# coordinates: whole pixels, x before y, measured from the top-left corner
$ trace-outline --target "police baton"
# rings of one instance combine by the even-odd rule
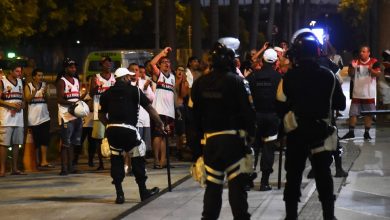
[[[282,168],[282,164],[284,148],[285,147],[283,141],[283,139],[280,140],[279,153],[278,170],[278,189],[281,189],[281,182]]]
[[[390,114],[390,110],[375,110],[371,111],[361,111],[361,115],[363,116],[370,115],[377,115]]]
[[[168,132],[165,131],[164,134],[165,132],[164,138],[165,136],[166,152],[167,169],[168,186],[169,193],[170,192],[172,191],[171,178],[170,167],[171,169],[170,162],[170,148],[168,144],[168,136],[169,138]]]

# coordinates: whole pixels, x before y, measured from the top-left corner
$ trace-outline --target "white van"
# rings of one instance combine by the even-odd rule
[[[108,50],[106,51],[96,51],[89,53],[84,63],[83,69],[84,74],[83,75],[82,80],[85,84],[88,76],[95,74],[102,72],[101,71],[100,61],[103,56],[109,56],[113,62],[112,71],[120,67],[124,67],[127,68],[130,63],[136,63],[140,65],[144,65],[147,60],[151,60],[153,57],[153,52],[146,50]]]

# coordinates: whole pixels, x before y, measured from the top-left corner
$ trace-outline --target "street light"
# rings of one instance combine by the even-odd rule
[[[8,52],[7,55],[8,58],[15,58],[16,56],[17,55],[13,52]]]

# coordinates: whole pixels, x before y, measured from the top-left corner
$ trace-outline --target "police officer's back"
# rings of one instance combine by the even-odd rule
[[[257,125],[256,140],[254,145],[255,157],[255,162],[254,166],[256,169],[260,149],[262,153],[261,156],[260,168],[262,172],[260,191],[267,191],[272,189],[269,183],[269,176],[273,171],[274,155],[274,151],[276,148],[276,142],[278,134],[280,121],[276,110],[277,102],[276,98],[277,88],[282,76],[273,68],[278,58],[276,51],[272,49],[268,49],[264,52],[263,59],[263,65],[261,69],[254,72],[247,77],[253,98],[256,111],[256,119]],[[257,172],[251,175],[251,179],[255,179]]]
[[[247,83],[234,72],[233,59],[234,61],[234,52],[222,44],[217,44],[212,53],[213,61],[213,68],[211,73],[200,77],[193,85],[192,92],[193,107],[195,120],[198,124],[198,129],[204,133],[204,161],[206,168],[206,188],[204,199],[203,219],[217,219],[221,208],[221,198],[225,174],[226,172],[229,188],[229,200],[235,202],[231,203],[233,215],[235,219],[241,219],[245,220],[250,218],[248,211],[247,194],[244,188],[247,182],[246,176],[242,175],[243,168],[239,164],[245,157],[247,151],[245,132],[253,137],[255,129],[255,113],[251,102],[250,91]]]
[[[300,187],[302,179],[302,173],[305,167],[307,157],[311,154],[311,164],[315,174],[315,179],[323,211],[323,215],[324,219],[335,219],[334,214],[334,204],[335,198],[333,190],[333,181],[330,170],[330,166],[332,162],[332,155],[331,151],[320,151],[314,152],[313,149],[323,149],[324,141],[329,135],[328,124],[329,114],[331,109],[330,102],[332,101],[333,106],[343,105],[343,96],[340,85],[336,83],[335,75],[328,69],[320,66],[317,62],[320,52],[320,45],[314,34],[309,30],[299,31],[293,36],[293,46],[289,52],[294,64],[293,68],[286,73],[283,80],[283,91],[287,98],[289,109],[295,113],[298,123],[298,127],[287,134],[286,165],[286,187],[284,193],[284,199],[286,206],[286,219],[297,219],[297,207],[300,196]]]
[[[121,204],[125,203],[124,193],[122,187],[122,182],[125,176],[123,165],[124,164],[123,151],[127,153],[135,147],[139,147],[143,142],[136,127],[138,116],[139,107],[141,106],[145,109],[160,128],[163,128],[163,124],[156,111],[151,105],[149,100],[139,88],[131,85],[131,75],[136,74],[129,71],[125,68],[118,68],[115,72],[116,83],[101,95],[100,100],[101,109],[99,111],[99,118],[106,127],[106,135],[110,146],[111,154],[110,160],[111,164],[111,172],[112,182],[115,186],[117,197],[114,203]],[[160,190],[156,187],[150,190],[146,188],[145,160],[141,157],[134,157],[132,161],[133,172],[139,189],[141,200],[148,198]]]
[[[233,129],[244,129],[249,131],[253,134],[254,131],[253,124],[250,120],[254,113],[248,101],[248,94],[241,77],[232,72],[225,73],[227,72],[214,71],[213,74],[208,74],[203,76],[198,79],[199,81],[193,88],[193,100],[198,101],[197,112],[196,116],[199,116],[200,121],[199,122],[203,132],[209,132]]]

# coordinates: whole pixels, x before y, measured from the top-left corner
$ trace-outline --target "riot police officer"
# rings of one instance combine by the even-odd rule
[[[138,116],[139,107],[142,106],[149,114],[159,128],[163,131],[163,124],[156,111],[151,105],[150,101],[138,87],[131,85],[131,75],[136,75],[125,68],[118,68],[114,74],[116,80],[115,84],[102,94],[100,98],[100,102],[101,108],[98,114],[99,119],[106,127],[106,135],[110,146],[111,154],[111,172],[112,182],[115,186],[117,197],[114,203],[123,204],[125,200],[121,182],[125,178],[123,151],[126,153],[143,143],[136,127]],[[133,171],[139,190],[141,201],[142,201],[159,192],[159,188],[146,189],[145,160],[141,157],[137,157],[132,160]]]
[[[277,105],[276,94],[278,85],[281,79],[281,75],[274,69],[274,65],[278,58],[277,53],[274,49],[268,49],[264,52],[263,59],[263,65],[261,69],[252,73],[247,77],[253,97],[256,114],[257,126],[258,130],[256,133],[256,139],[254,147],[255,155],[255,167],[256,167],[260,149],[261,149],[261,155],[260,168],[262,172],[262,176],[260,184],[260,191],[267,191],[272,189],[269,183],[269,176],[273,171],[274,155],[274,151],[276,148],[276,144],[278,133],[280,120],[276,110]]]
[[[324,140],[328,137],[331,131],[328,120],[330,117],[331,108],[337,109],[341,109],[345,108],[345,97],[342,93],[341,86],[335,82],[336,80],[334,74],[328,69],[320,66],[316,60],[320,55],[320,45],[314,34],[309,30],[300,30],[293,35],[293,45],[289,52],[289,57],[293,62],[293,68],[287,72],[283,79],[283,89],[278,94],[278,100],[283,101],[287,101],[289,110],[293,111],[298,125],[295,129],[287,133],[286,156],[285,166],[286,172],[286,184],[284,192],[284,199],[286,207],[286,219],[297,219],[297,208],[299,199],[301,195],[300,188],[304,168],[308,156],[311,155],[311,164],[314,171],[315,179],[320,201],[322,205],[324,220],[335,219],[334,214],[334,205],[335,197],[333,193],[333,180],[331,175],[330,166],[332,162],[332,151],[320,150],[324,148]]]
[[[348,172],[344,171],[342,167],[342,161],[343,147],[340,142],[338,137],[337,144],[337,148],[332,154],[335,162],[335,166],[336,170],[335,177],[346,177],[348,176]],[[329,68],[336,77],[337,78],[336,83],[339,84],[340,82],[339,78],[340,76],[339,72],[341,71],[340,67],[332,61],[327,57],[325,56],[321,56],[318,60],[319,64],[324,67]],[[336,122],[336,118],[334,114],[333,115],[334,111],[332,111],[332,125],[337,126]],[[314,174],[312,169],[310,171],[307,177],[310,178],[314,178]],[[337,111],[340,109],[334,109],[333,110]]]
[[[248,211],[247,195],[245,188],[248,182],[247,175],[243,174],[246,167],[243,166],[243,162],[248,151],[246,140],[253,140],[255,129],[255,112],[253,106],[248,83],[241,78],[235,73],[234,60],[235,54],[233,50],[221,43],[217,43],[211,53],[212,59],[212,70],[209,74],[201,76],[193,85],[192,92],[193,106],[195,121],[198,122],[197,127],[204,135],[203,143],[204,147],[203,151],[206,174],[206,188],[204,198],[204,203],[202,215],[202,219],[218,219],[222,203],[222,193],[225,174],[226,172],[229,188],[229,201],[232,208],[232,212],[235,219],[245,220],[250,218]]]

